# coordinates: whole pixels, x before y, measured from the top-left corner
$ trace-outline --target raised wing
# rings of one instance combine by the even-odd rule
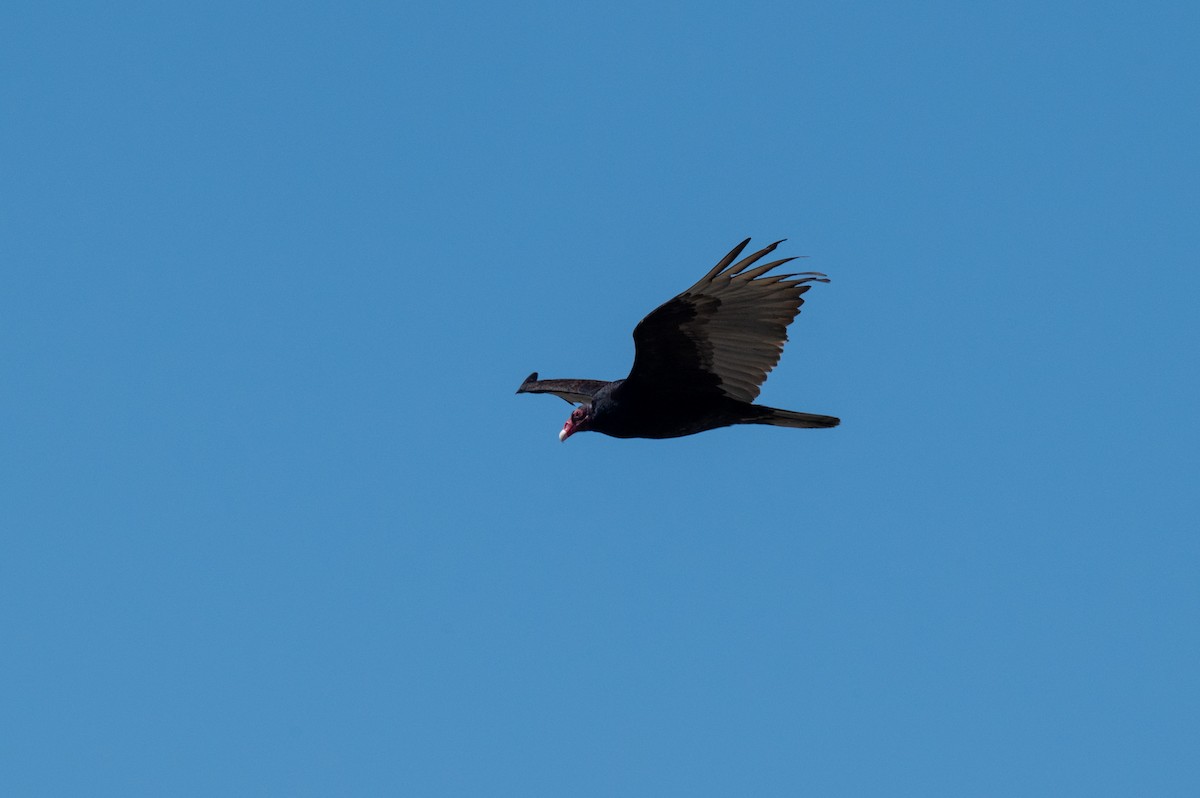
[[[538,380],[538,373],[534,372],[526,379],[518,389],[516,393],[551,393],[570,403],[578,404],[582,403],[590,404],[596,392],[601,388],[609,384],[607,381],[582,379],[562,379]]]
[[[795,258],[786,258],[755,266],[756,262],[776,249],[778,241],[734,263],[751,239],[741,242],[696,284],[650,313],[633,331],[637,355],[624,388],[665,392],[712,392],[750,403],[758,396],[762,382],[778,362],[787,337],[786,328],[797,315],[812,282],[830,282],[824,274],[813,272],[773,275],[766,273]]]

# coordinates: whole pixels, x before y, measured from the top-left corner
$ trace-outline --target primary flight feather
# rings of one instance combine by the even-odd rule
[[[734,263],[751,240],[746,238],[694,285],[654,310],[639,323],[633,333],[636,349],[633,367],[626,379],[613,381],[570,379],[539,380],[535,371],[519,387],[517,393],[551,393],[578,405],[558,435],[563,442],[575,432],[594,431],[621,438],[671,438],[735,424],[764,424],[787,427],[822,428],[838,426],[839,418],[784,410],[753,404],[768,373],[778,364],[789,326],[804,302],[802,295],[816,282],[830,282],[822,273],[770,274],[773,269],[795,258],[791,257],[755,265],[783,242],[776,242]]]

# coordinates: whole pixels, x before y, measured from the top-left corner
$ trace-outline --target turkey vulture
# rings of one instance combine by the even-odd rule
[[[593,431],[620,438],[672,438],[736,424],[761,424],[801,428],[837,427],[839,418],[771,408],[753,403],[769,371],[779,362],[787,327],[797,315],[812,282],[830,282],[822,273],[767,274],[793,257],[753,265],[783,242],[776,242],[734,263],[751,239],[746,239],[732,250],[695,285],[654,310],[639,323],[633,333],[636,350],[632,369],[624,380],[553,379],[540,381],[536,371],[519,386],[517,393],[551,393],[580,406],[574,409],[559,435],[560,442],[579,431]]]

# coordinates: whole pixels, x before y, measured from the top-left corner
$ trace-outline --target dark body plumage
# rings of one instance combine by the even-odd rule
[[[682,436],[735,424],[764,424],[793,427],[832,427],[840,423],[838,418],[783,410],[752,404],[769,371],[776,365],[787,337],[786,328],[797,315],[812,282],[829,282],[820,272],[774,275],[767,273],[793,258],[753,265],[779,245],[779,241],[735,263],[750,239],[738,245],[694,286],[660,306],[638,324],[634,332],[636,352],[633,368],[625,379],[611,382],[595,380],[539,380],[535,371],[516,392],[551,393],[579,405],[559,435],[562,440],[577,431],[594,431],[621,438],[666,438]]]

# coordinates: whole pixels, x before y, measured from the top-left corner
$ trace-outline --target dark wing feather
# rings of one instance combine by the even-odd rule
[[[778,362],[787,337],[786,328],[797,315],[810,282],[829,282],[825,275],[815,272],[768,276],[769,271],[795,258],[787,258],[753,266],[783,242],[776,242],[734,263],[749,242],[746,238],[696,284],[656,309],[640,322],[633,333],[636,349],[635,362],[624,386],[642,391],[715,393],[750,403],[758,396],[762,382]]]
[[[516,393],[551,393],[570,403],[591,403],[595,393],[610,383],[599,380],[577,379],[562,379],[538,380],[538,373],[534,372],[526,379],[518,389]]]

